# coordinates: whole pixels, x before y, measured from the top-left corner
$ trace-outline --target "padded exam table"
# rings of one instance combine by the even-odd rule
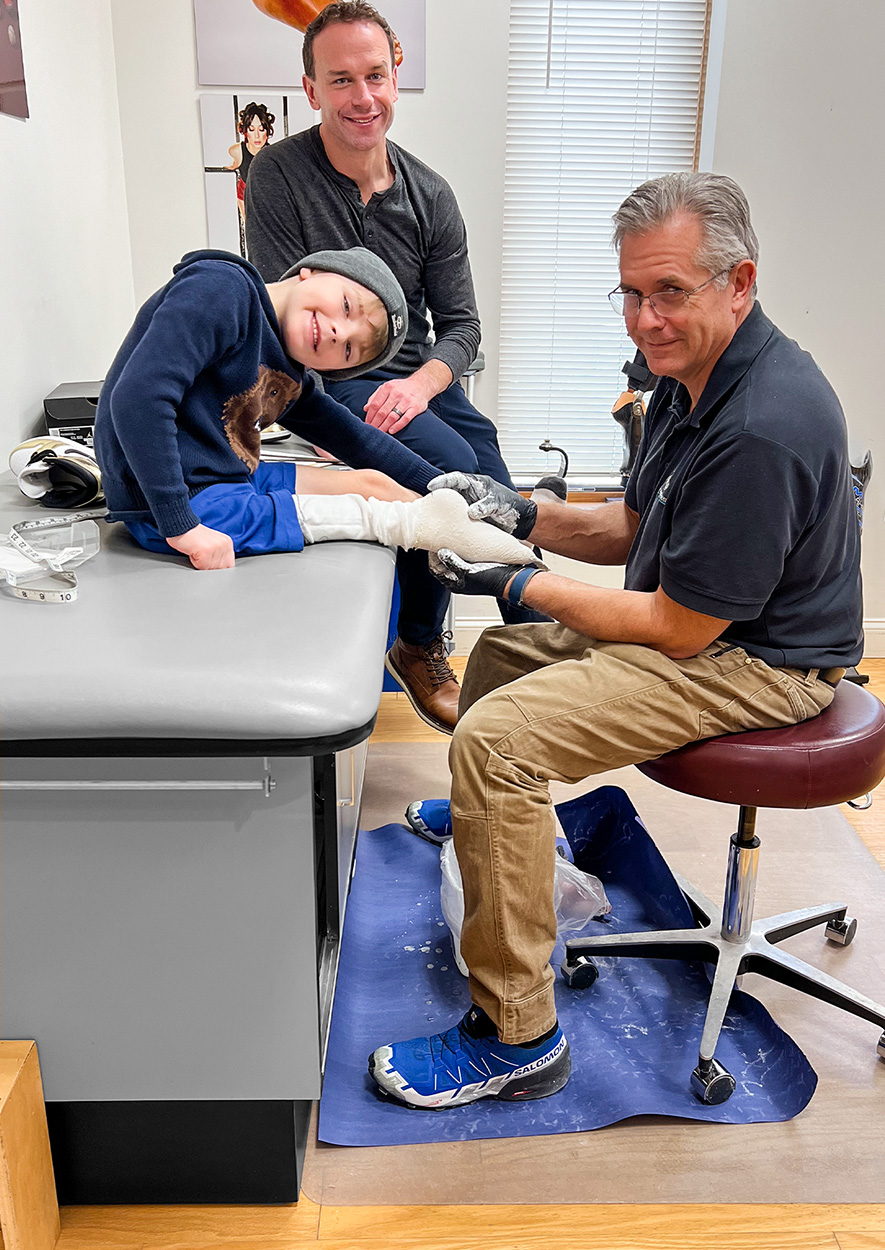
[[[318,1096],[337,965],[338,943],[352,865],[366,746],[379,703],[394,570],[394,553],[374,544],[322,544],[300,553],[241,558],[233,571],[203,573],[135,547],[121,526],[101,523],[102,551],[81,568],[78,602],[62,606],[25,602],[0,591],[3,839],[2,904],[3,1037],[37,1039],[60,1199],[63,1203],[296,1202],[311,1104]],[[0,526],[47,514],[23,500],[8,476],[0,486]]]

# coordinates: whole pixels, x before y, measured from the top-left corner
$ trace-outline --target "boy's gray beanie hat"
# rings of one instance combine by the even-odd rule
[[[281,275],[280,282],[296,275],[303,268],[314,269],[339,274],[359,283],[377,295],[385,307],[388,321],[388,341],[383,351],[372,360],[344,369],[321,371],[322,378],[332,381],[345,381],[383,366],[392,359],[402,345],[408,326],[408,311],[403,291],[390,268],[380,257],[362,246],[343,250],[326,250],[313,253],[303,258]]]

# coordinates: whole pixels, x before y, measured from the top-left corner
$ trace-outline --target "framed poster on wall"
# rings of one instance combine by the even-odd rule
[[[325,0],[194,0],[199,84],[206,86],[232,86],[243,82],[280,88],[300,87],[302,75],[301,51],[303,30],[325,6]],[[398,85],[401,90],[423,89],[425,82],[425,0],[383,0],[379,8],[395,33],[402,55],[398,65]]]
[[[18,0],[0,0],[0,111],[26,120],[29,115],[22,54],[18,6]]]
[[[302,92],[287,94],[249,90],[230,94],[203,94],[199,97],[209,246],[245,256],[245,187],[252,159],[263,147],[312,126],[316,117]]]

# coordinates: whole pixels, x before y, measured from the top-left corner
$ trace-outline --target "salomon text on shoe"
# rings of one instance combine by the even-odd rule
[[[489,1097],[507,1101],[529,1101],[554,1094],[568,1082],[571,1066],[568,1043],[557,1024],[539,1040],[526,1046],[501,1043],[491,1019],[474,1005],[457,1025],[443,1033],[382,1046],[369,1057],[369,1071],[383,1092],[413,1107],[438,1110],[459,1106]]]

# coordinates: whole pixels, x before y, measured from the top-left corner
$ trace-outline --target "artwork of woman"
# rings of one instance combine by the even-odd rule
[[[241,141],[234,144],[230,148],[231,163],[223,168],[238,171],[236,193],[241,219],[245,222],[245,191],[249,168],[253,158],[266,145],[273,133],[275,115],[269,112],[263,104],[251,102],[239,112],[238,131],[243,137]]]

